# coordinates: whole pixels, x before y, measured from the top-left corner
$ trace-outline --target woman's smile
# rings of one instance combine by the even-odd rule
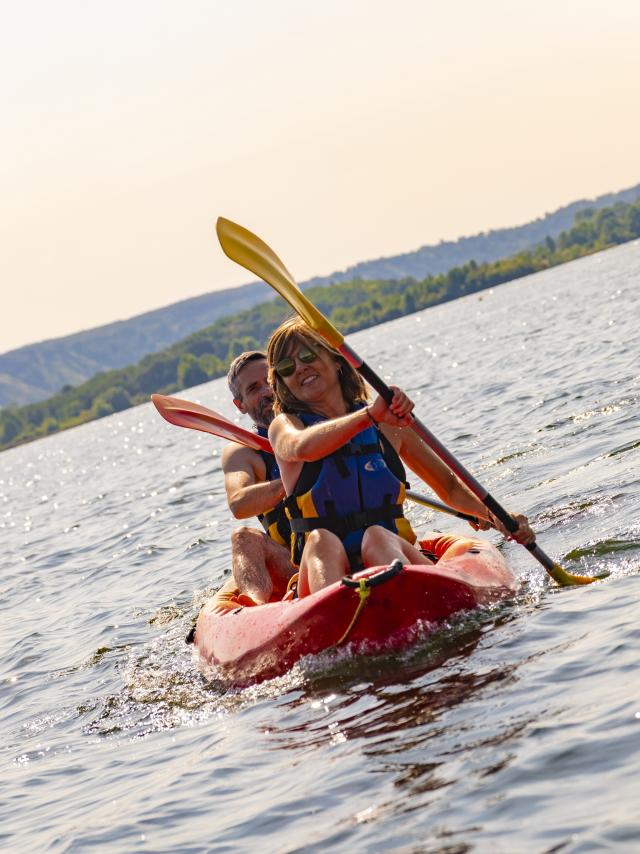
[[[309,375],[305,377],[300,380],[300,385],[305,386],[313,382],[318,379],[318,374],[314,372],[314,373]]]

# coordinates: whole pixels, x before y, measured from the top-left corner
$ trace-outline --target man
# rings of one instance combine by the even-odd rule
[[[234,530],[231,539],[233,580],[236,588],[258,604],[281,598],[294,571],[289,556],[289,528],[282,503],[285,493],[274,455],[231,442],[222,453],[222,465],[229,508],[236,519],[247,519],[258,515],[266,532],[244,526]],[[256,431],[265,437],[272,419],[273,393],[267,381],[267,364],[265,354],[259,351],[248,351],[233,359],[228,372],[228,383],[236,407],[253,420]]]

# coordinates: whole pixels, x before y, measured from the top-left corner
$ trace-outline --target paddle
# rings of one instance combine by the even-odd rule
[[[283,297],[309,326],[315,330],[351,364],[388,404],[392,401],[393,393],[386,383],[348,345],[341,334],[308,298],[301,292],[292,276],[273,250],[252,232],[227,219],[219,217],[216,226],[217,234],[223,250],[229,258],[260,277]],[[518,524],[502,506],[416,417],[412,416],[412,428],[420,437],[504,526],[511,534],[517,530]],[[573,575],[549,558],[535,542],[525,546],[560,586],[591,583],[604,575],[593,577]]]
[[[245,445],[256,450],[264,450],[271,453],[272,449],[268,440],[231,422],[220,414],[203,406],[186,400],[157,394],[152,394],[151,398],[159,413],[173,425],[202,431]],[[412,490],[407,490],[406,495],[407,499],[424,506],[463,519],[472,523],[477,523],[477,518],[454,509],[442,503],[428,498]]]
[[[219,414],[201,405],[177,398],[152,393],[151,398],[159,413],[170,423],[178,426],[191,428],[243,444],[255,450],[262,450],[271,452],[271,446],[267,438],[260,436],[233,423]]]
[[[477,525],[478,521],[477,517],[454,509],[445,504],[428,498],[420,493],[413,490],[407,490],[405,494],[406,498],[418,504],[432,509],[441,512],[448,514]]]

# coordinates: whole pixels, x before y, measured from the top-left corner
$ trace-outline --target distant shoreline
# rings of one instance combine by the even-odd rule
[[[0,451],[130,408],[148,400],[151,393],[173,394],[187,388],[224,375],[230,360],[245,349],[263,348],[270,333],[291,311],[278,297],[225,317],[164,350],[147,356],[135,364],[98,374],[78,386],[69,386],[48,399],[20,407],[10,406],[0,409]],[[640,200],[630,204],[622,202],[597,210],[582,210],[576,216],[573,227],[554,238],[549,236],[536,246],[493,262],[478,263],[473,260],[442,273],[419,280],[408,277],[398,280],[354,280],[306,289],[307,295],[342,332],[347,334],[477,292],[620,245],[640,237]]]
[[[273,294],[265,283],[255,282],[183,299],[165,306],[92,328],[26,345],[0,353],[0,409],[4,406],[22,407],[51,397],[68,387],[76,387],[88,381],[99,372],[115,370],[135,364],[147,355],[160,352],[219,320],[273,298]],[[555,238],[574,227],[576,216],[582,212],[610,207],[619,202],[632,204],[640,199],[640,184],[591,199],[577,200],[524,224],[496,229],[420,247],[410,252],[364,261],[326,276],[317,276],[299,283],[303,291],[312,287],[358,280],[371,281],[416,279],[441,274],[473,261],[478,264],[495,262],[525,250],[531,250],[548,237]]]

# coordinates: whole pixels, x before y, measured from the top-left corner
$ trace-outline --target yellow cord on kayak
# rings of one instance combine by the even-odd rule
[[[360,578],[358,587],[359,601],[356,610],[350,623],[343,635],[335,644],[336,647],[341,645],[345,642],[354,626],[361,611],[370,595],[371,589],[367,584],[367,578]]]

